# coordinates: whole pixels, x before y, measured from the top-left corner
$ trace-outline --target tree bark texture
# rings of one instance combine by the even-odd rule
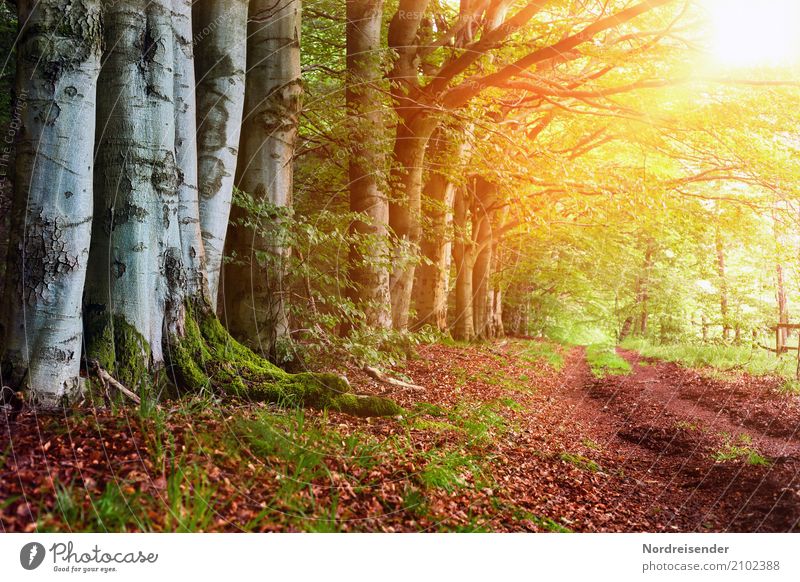
[[[196,124],[197,120],[196,87],[194,64],[194,46],[192,22],[192,0],[173,0],[174,50],[175,149],[178,183],[178,220],[182,253],[181,257],[187,276],[187,293],[193,297],[204,297],[206,301],[210,301],[205,259],[205,252],[200,224],[198,154]]]
[[[455,339],[463,341],[471,341],[475,336],[475,331],[473,315],[473,268],[475,257],[469,215],[472,195],[470,186],[457,189],[454,202],[454,228],[453,259],[456,273],[455,296],[455,312],[453,316],[452,334]]]
[[[67,12],[59,0],[17,1],[21,29],[17,47],[17,80],[16,95],[20,125],[17,142],[15,191],[12,209],[13,225],[5,292],[6,313],[2,355],[2,384],[31,391],[35,404],[43,408],[56,408],[77,399],[81,391],[79,373],[83,333],[81,316],[82,292],[87,269],[92,215],[93,144],[95,129],[96,83],[100,68],[102,33],[100,2],[96,0],[73,0]]]
[[[415,270],[419,255],[419,246],[421,235],[421,200],[423,181],[424,160],[427,143],[436,126],[436,120],[423,114],[407,123],[403,122],[398,126],[394,151],[394,163],[390,180],[393,191],[390,204],[390,226],[396,242],[397,261],[390,280],[393,325],[395,329],[404,330],[408,328]]]
[[[257,205],[268,205],[249,217],[244,209],[234,208],[234,220],[229,230],[228,252],[237,255],[225,268],[224,289],[225,319],[232,334],[274,359],[278,343],[289,338],[289,328],[284,281],[290,250],[282,223],[282,211],[292,206],[293,161],[301,104],[302,89],[300,75],[300,0],[251,0],[248,31],[245,107],[236,180],[237,188],[251,196]],[[243,225],[245,219],[255,224],[254,228]]]
[[[416,268],[413,295],[417,329],[429,325],[441,331],[447,329],[447,300],[452,253],[453,207],[456,189],[452,174],[448,169],[460,169],[467,146],[465,141],[458,142],[456,135],[446,133],[442,127],[434,132],[428,146],[427,163],[430,171],[422,194],[423,231],[420,246],[423,260]]]
[[[350,211],[361,215],[350,225],[351,245],[349,251],[350,300],[365,313],[364,325],[388,330],[392,326],[389,284],[389,254],[388,237],[389,205],[386,189],[384,143],[386,128],[382,113],[379,83],[383,75],[381,68],[381,28],[383,1],[378,0],[347,1],[346,43],[347,47],[347,78],[346,95],[349,142],[349,189]]]
[[[141,390],[148,382],[150,368],[160,366],[164,361],[162,342],[165,332],[172,333],[179,324],[186,285],[178,221],[178,169],[175,156],[174,59],[174,39],[171,2],[167,0],[134,0],[123,3],[109,3],[104,12],[106,53],[99,81],[103,89],[98,96],[98,125],[94,190],[95,205],[88,277],[85,295],[85,321],[88,355],[116,373],[124,385]]]
[[[497,199],[497,186],[481,177],[475,179],[475,193],[472,212],[473,222],[473,235],[475,243],[475,258],[472,276],[474,330],[477,338],[484,339],[491,339],[492,335],[490,324],[490,319],[492,308],[492,272],[494,245],[495,218]]]
[[[245,77],[247,50],[245,39],[247,35],[248,0],[196,0],[193,6],[193,22],[197,92],[197,139],[199,175],[203,177],[200,183],[200,222],[204,248],[211,305],[217,304],[225,241],[230,213],[245,96]]]

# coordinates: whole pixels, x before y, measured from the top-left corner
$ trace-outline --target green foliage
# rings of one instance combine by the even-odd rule
[[[534,362],[544,361],[557,370],[561,370],[565,362],[565,351],[562,345],[558,343],[543,340],[541,341],[535,341],[525,342],[525,348],[516,355],[526,360]]]
[[[266,240],[277,241],[293,249],[287,264],[278,265],[276,256],[268,253],[256,253],[256,260],[267,269],[284,268],[287,274],[283,285],[290,289],[288,301],[293,331],[291,344],[281,346],[278,364],[295,368],[307,368],[311,362],[316,367],[336,368],[347,362],[376,366],[394,366],[414,355],[416,346],[437,341],[446,336],[429,327],[413,332],[374,328],[364,325],[365,315],[362,307],[357,306],[347,294],[351,284],[348,278],[348,249],[353,245],[388,245],[388,241],[375,241],[373,235],[360,235],[349,231],[349,225],[354,221],[367,219],[362,215],[341,210],[336,212],[328,208],[299,212],[273,205],[267,201],[258,201],[248,194],[237,190],[233,202],[247,212],[243,224]],[[387,268],[398,258],[396,253],[385,258]],[[226,260],[238,261],[235,255]]]
[[[710,368],[722,372],[742,371],[756,376],[769,375],[780,375],[789,380],[794,379],[797,362],[795,354],[785,354],[778,358],[772,353],[757,347],[745,346],[689,344],[669,345],[655,345],[642,339],[630,339],[622,343],[622,347],[637,351],[643,356],[682,364],[691,368]]]
[[[591,472],[599,472],[601,469],[599,465],[594,461],[581,455],[567,452],[559,454],[559,458],[563,461],[573,465],[583,470],[587,470]]]
[[[601,378],[608,375],[628,375],[631,371],[631,366],[625,359],[619,356],[613,348],[606,345],[595,344],[588,347],[586,351],[587,359],[592,372],[596,377]]]
[[[722,447],[712,455],[715,461],[720,462],[743,460],[749,465],[760,466],[766,466],[770,464],[769,460],[758,452],[752,445],[752,439],[749,435],[742,433],[735,439],[729,434],[723,434],[724,443]]]

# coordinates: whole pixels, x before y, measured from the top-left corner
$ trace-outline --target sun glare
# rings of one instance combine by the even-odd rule
[[[713,35],[712,49],[714,60],[722,65],[732,67],[778,66],[796,64],[800,59],[800,0],[709,0]]]

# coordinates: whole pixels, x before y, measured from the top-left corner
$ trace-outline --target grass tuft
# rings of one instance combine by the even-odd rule
[[[623,358],[618,355],[613,347],[606,345],[596,344],[587,347],[587,360],[594,376],[598,378],[602,378],[609,375],[626,375],[631,373],[631,365]]]

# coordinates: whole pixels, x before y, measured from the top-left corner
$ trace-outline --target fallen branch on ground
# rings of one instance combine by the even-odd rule
[[[365,366],[361,369],[370,377],[379,382],[392,386],[409,390],[423,390],[423,387],[390,377],[376,368],[369,366]]]
[[[109,385],[128,398],[136,404],[141,404],[141,398],[118,381],[109,373],[101,367],[98,361],[93,360],[89,362],[91,371],[100,379],[104,386]]]

